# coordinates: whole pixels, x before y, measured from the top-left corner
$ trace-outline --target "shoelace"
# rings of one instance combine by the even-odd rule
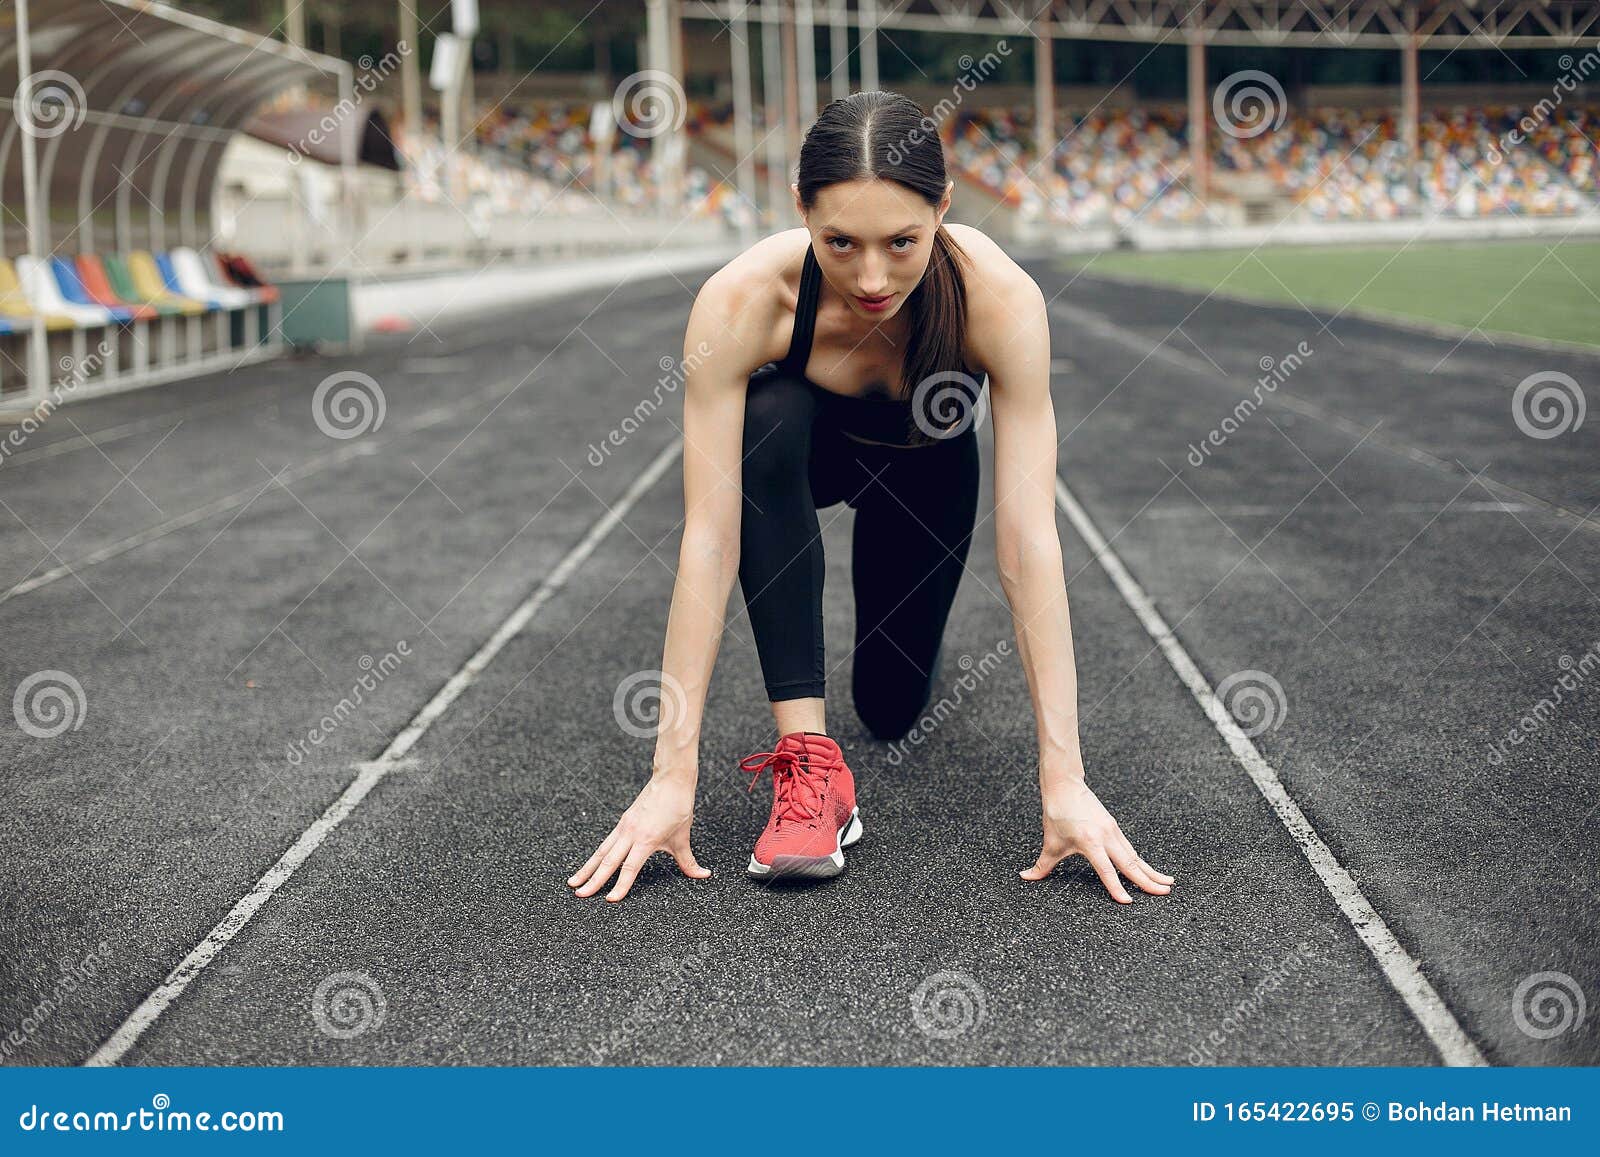
[[[826,782],[826,763],[820,761],[814,767],[810,759],[802,760],[795,751],[784,750],[754,754],[740,760],[739,768],[753,775],[747,790],[752,790],[763,772],[770,767],[773,775],[776,797],[776,817],[779,822],[805,822],[818,819],[823,813],[823,788]]]

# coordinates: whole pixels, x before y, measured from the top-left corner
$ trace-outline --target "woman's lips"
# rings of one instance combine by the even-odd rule
[[[887,308],[893,299],[894,294],[889,294],[874,298],[856,295],[856,300],[863,308],[874,312],[881,311]]]

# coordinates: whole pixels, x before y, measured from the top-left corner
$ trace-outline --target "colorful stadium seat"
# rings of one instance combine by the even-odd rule
[[[204,263],[198,253],[191,248],[177,247],[170,251],[169,258],[181,291],[192,297],[215,300],[225,308],[233,309],[255,305],[258,301],[257,294],[245,289],[221,286],[207,276]]]

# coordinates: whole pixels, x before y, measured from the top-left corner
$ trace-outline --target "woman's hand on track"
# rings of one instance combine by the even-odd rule
[[[683,873],[693,879],[710,878],[712,870],[699,866],[690,847],[695,789],[652,778],[591,857],[566,882],[580,898],[594,895],[620,868],[616,883],[605,898],[615,903],[626,896],[645,861],[658,850],[672,854]]]
[[[1176,878],[1154,869],[1140,857],[1110,814],[1083,780],[1073,779],[1042,794],[1043,816],[1043,849],[1035,865],[1018,873],[1024,880],[1040,880],[1048,876],[1061,860],[1080,853],[1092,865],[1108,892],[1120,903],[1133,902],[1117,875],[1119,871],[1145,892],[1165,896]]]

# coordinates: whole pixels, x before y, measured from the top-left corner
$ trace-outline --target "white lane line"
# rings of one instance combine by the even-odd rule
[[[1240,728],[1148,596],[1119,559],[1060,477],[1055,480],[1058,505],[1081,535],[1118,590],[1274,810],[1356,932],[1448,1065],[1481,1066],[1487,1061],[1410,956],[1286,790],[1274,769]]]
[[[1359,439],[1365,439],[1397,455],[1445,475],[1472,478],[1487,489],[1503,497],[1533,506],[1557,517],[1578,519],[1581,528],[1600,533],[1600,522],[1582,512],[1532,494],[1483,474],[1477,475],[1457,463],[1447,461],[1377,429],[1368,429],[1351,420],[1279,388],[1273,395],[1273,401],[1289,409],[1327,424]],[[1057,301],[1049,308],[1070,323],[1130,350],[1216,381],[1230,382],[1230,375],[1201,359],[1163,345],[1152,347],[1149,339],[1094,311]]]
[[[53,568],[41,572],[0,592],[0,605],[92,566],[97,565],[167,535],[248,503],[272,486],[273,480],[269,479],[264,483],[255,483]],[[394,441],[437,424],[514,386],[510,378],[486,390],[465,396],[451,404],[435,407],[396,427],[392,433],[365,435],[333,451],[312,458],[275,477],[285,483],[299,480],[354,458],[375,454]]]
[[[414,764],[406,754],[556,593],[681,454],[681,438],[662,451],[536,589],[412,719],[377,759],[357,765],[360,773],[229,912],[85,1062],[87,1066],[115,1065],[295,872],[391,771]]]

